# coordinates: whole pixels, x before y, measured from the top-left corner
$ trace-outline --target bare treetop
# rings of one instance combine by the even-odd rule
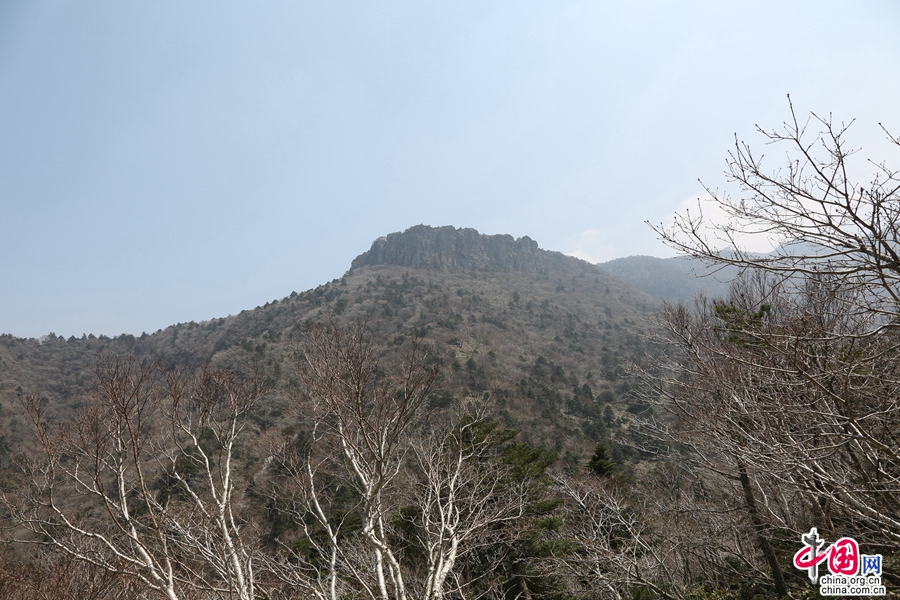
[[[900,173],[885,162],[857,161],[858,151],[848,146],[847,133],[853,122],[836,124],[831,116],[821,117],[813,113],[806,119],[799,118],[791,103],[791,118],[778,130],[757,129],[766,145],[787,151],[787,162],[779,168],[764,163],[764,156],[753,151],[749,143],[736,139],[734,148],[728,155],[726,175],[729,182],[737,185],[739,197],[704,186],[714,204],[728,216],[727,223],[710,223],[702,212],[678,214],[671,226],[650,224],[666,244],[682,253],[717,264],[731,264],[746,268],[757,268],[784,275],[797,274],[840,277],[847,286],[864,288],[867,307],[895,314],[900,278],[900,249],[897,244],[900,224]],[[781,247],[767,255],[752,254],[742,247],[741,238],[747,235],[765,235],[780,241]],[[853,178],[864,166],[870,173],[867,181],[858,181]],[[900,139],[885,131],[891,145],[900,149]],[[727,244],[729,251],[718,250],[719,244]]]

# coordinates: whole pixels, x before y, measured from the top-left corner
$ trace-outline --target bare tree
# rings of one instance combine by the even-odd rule
[[[350,476],[347,480],[359,494],[363,536],[373,552],[375,585],[378,598],[406,598],[406,584],[398,555],[390,544],[388,516],[392,507],[388,504],[391,487],[401,470],[407,448],[405,436],[426,397],[437,374],[437,366],[428,364],[428,356],[417,343],[412,346],[397,369],[382,371],[378,361],[377,346],[366,333],[364,323],[359,322],[345,331],[333,323],[326,328],[312,327],[307,338],[307,347],[298,366],[310,400],[308,408],[314,419],[315,435],[321,435],[340,450],[344,467]]]
[[[790,117],[781,130],[757,129],[766,145],[787,151],[788,163],[782,168],[764,166],[764,157],[754,152],[748,143],[736,139],[734,149],[729,153],[726,177],[738,190],[738,197],[706,187],[712,201],[727,217],[727,223],[708,222],[701,211],[676,215],[673,225],[651,225],[666,244],[682,253],[716,265],[732,264],[743,269],[761,270],[783,277],[825,278],[845,290],[860,291],[854,296],[858,310],[884,317],[866,331],[873,334],[880,327],[895,322],[900,306],[900,248],[897,243],[900,224],[900,172],[883,162],[869,164],[873,169],[868,182],[857,182],[853,178],[860,168],[846,139],[851,123],[837,125],[832,118],[813,115],[804,122],[790,105]],[[782,244],[775,252],[763,256],[746,251],[741,244],[746,235],[766,235]],[[891,146],[900,149],[900,140],[883,129]]]
[[[548,563],[547,568],[568,577],[570,592],[591,597],[620,599],[631,596],[637,588],[644,587],[664,598],[682,598],[684,585],[679,586],[676,578],[677,566],[672,546],[659,544],[657,540],[666,540],[648,521],[649,514],[638,514],[625,496],[609,480],[596,477],[578,478],[556,474],[557,491],[567,500],[568,514],[565,536],[577,545],[573,551]]]
[[[681,378],[669,382],[670,398],[688,421],[701,422],[720,444],[727,444],[742,466],[773,476],[817,501],[821,519],[830,520],[826,509],[837,508],[854,521],[853,527],[894,543],[900,535],[900,507],[895,500],[900,489],[900,448],[897,437],[900,409],[897,398],[900,350],[897,325],[900,320],[898,233],[900,226],[900,173],[883,163],[874,163],[870,181],[862,185],[852,180],[854,152],[845,143],[848,127],[814,115],[802,124],[791,106],[791,118],[781,131],[760,131],[769,145],[788,147],[789,161],[784,169],[767,169],[746,143],[736,143],[726,175],[740,188],[740,199],[709,191],[731,220],[712,228],[734,250],[718,253],[703,233],[703,215],[679,215],[671,228],[656,228],[666,242],[676,249],[714,264],[740,266],[748,274],[734,285],[730,299],[719,301],[700,300],[695,312],[669,306],[662,319],[680,353]],[[781,249],[769,255],[758,256],[740,249],[739,236],[747,233],[766,233],[782,240]],[[892,146],[899,147],[900,139],[887,135]]]
[[[700,478],[688,465],[660,462],[638,482],[628,485],[609,477],[581,476],[557,472],[554,476],[556,492],[565,500],[565,525],[559,532],[562,552],[556,553],[541,564],[546,572],[567,582],[567,592],[576,597],[622,599],[646,593],[659,598],[682,599],[695,597],[701,588],[724,588],[737,581],[767,581],[767,576],[749,539],[752,535],[735,511],[740,509],[733,485],[719,477]]]
[[[248,525],[239,513],[247,504],[241,497],[243,490],[237,487],[239,479],[234,459],[238,440],[248,424],[247,415],[267,388],[260,376],[240,377],[231,372],[203,369],[198,372],[176,373],[168,376],[168,401],[161,407],[166,423],[171,428],[166,447],[161,449],[167,461],[163,468],[171,481],[177,482],[176,492],[187,496],[182,503],[159,504],[158,509],[166,511],[170,533],[183,551],[199,560],[201,567],[194,572],[194,580],[203,582],[202,588],[229,592],[241,600],[252,600],[256,596],[254,562],[258,560],[255,535],[245,536],[243,531]],[[204,575],[211,570],[212,578]]]
[[[315,597],[331,600],[350,597],[366,597],[379,600],[416,598],[477,597],[484,591],[480,576],[464,570],[466,560],[481,549],[510,537],[514,528],[509,526],[526,515],[526,485],[509,480],[497,458],[501,444],[509,438],[481,414],[466,412],[455,420],[428,412],[424,406],[438,369],[421,343],[414,342],[397,356],[382,355],[360,322],[345,328],[333,322],[311,328],[298,350],[298,368],[304,385],[299,404],[307,423],[305,433],[291,443],[282,444],[274,455],[272,500],[298,524],[306,552],[286,551],[279,565],[271,566],[291,585]]]
[[[276,455],[280,465],[297,485],[287,507],[303,524],[305,537],[326,564],[306,576],[301,569],[282,568],[292,584],[303,587],[318,597],[334,599],[342,597],[348,576],[357,592],[372,598],[407,598],[406,582],[400,559],[390,540],[393,485],[402,469],[407,450],[407,433],[428,394],[438,370],[420,346],[415,344],[394,368],[380,364],[377,345],[370,339],[362,322],[345,329],[333,322],[324,327],[316,326],[309,329],[303,345],[298,350],[297,365],[304,387],[300,402],[309,426],[308,448],[283,447]],[[334,495],[323,489],[330,480],[352,489],[351,505],[339,512]],[[346,517],[353,513],[360,515],[360,545],[357,539],[344,533]]]
[[[26,464],[33,491],[25,500],[13,504],[15,519],[37,535],[16,540],[45,545],[85,562],[142,583],[147,588],[175,600],[194,590],[251,600],[254,596],[253,552],[242,534],[243,523],[237,515],[240,490],[235,483],[234,455],[237,441],[245,426],[245,416],[265,390],[260,380],[208,369],[164,371],[159,363],[140,364],[135,357],[100,359],[95,368],[96,384],[89,401],[71,422],[54,423],[47,417],[45,404],[30,396],[22,400],[33,424],[42,454]]]
[[[738,143],[730,156],[728,177],[740,187],[741,199],[710,193],[731,220],[717,228],[720,238],[733,245],[733,253],[718,253],[702,235],[702,216],[679,216],[672,227],[656,229],[675,248],[716,264],[736,264],[749,272],[725,302],[701,301],[694,315],[683,309],[669,307],[663,316],[670,333],[683,352],[681,364],[693,373],[689,380],[699,393],[680,395],[684,398],[707,396],[700,411],[707,416],[714,407],[717,423],[729,423],[734,445],[746,448],[743,464],[780,475],[824,504],[837,506],[883,538],[899,539],[900,507],[893,500],[900,486],[896,468],[900,451],[895,433],[900,415],[896,366],[900,350],[897,325],[900,316],[898,242],[900,223],[900,175],[884,163],[878,163],[867,185],[851,181],[853,151],[845,143],[848,126],[835,126],[830,117],[800,122],[791,108],[791,119],[780,132],[760,130],[769,144],[786,145],[793,153],[786,168],[768,171],[746,143]],[[773,254],[760,256],[742,251],[736,239],[746,232],[766,232],[782,239],[783,246]],[[822,127],[818,132],[807,131],[811,122]],[[900,139],[889,136],[892,145],[900,148]]]
[[[697,298],[694,307],[667,306],[660,315],[669,344],[668,360],[648,379],[654,398],[675,417],[655,424],[657,436],[686,448],[696,466],[733,482],[757,544],[769,566],[772,583],[783,595],[787,587],[771,539],[816,524],[837,534],[862,536],[873,544],[895,545],[900,537],[900,469],[900,399],[900,339],[898,335],[900,264],[897,257],[900,220],[899,174],[881,162],[866,185],[852,182],[853,154],[845,142],[847,127],[814,115],[803,124],[791,108],[791,118],[782,131],[760,131],[769,145],[789,147],[789,162],[783,169],[767,169],[746,143],[738,142],[729,158],[728,178],[739,187],[739,199],[708,190],[716,204],[731,218],[728,223],[711,225],[715,238],[709,239],[702,214],[678,215],[672,227],[655,228],[670,246],[715,265],[735,265],[744,270],[726,299]],[[772,235],[783,244],[768,256],[750,253],[740,247],[741,236],[749,233]],[[714,247],[721,242],[732,247],[725,252]],[[900,140],[889,136],[892,145],[900,147]],[[811,133],[810,123],[821,129]]]
[[[512,525],[525,520],[529,491],[526,481],[512,481],[504,467],[495,460],[498,444],[497,423],[475,413],[465,415],[454,424],[422,437],[413,444],[418,478],[415,486],[414,505],[417,511],[412,521],[415,539],[425,558],[425,570],[416,597],[428,600],[439,600],[446,596],[469,597],[468,591],[480,583],[479,577],[462,576],[456,566],[483,548],[510,542],[521,531]]]
[[[843,309],[848,301],[839,286],[824,290],[822,282],[808,282],[804,293],[784,293],[765,284],[755,294],[749,285],[737,287],[730,303],[700,302],[694,314],[683,307],[668,307],[663,315],[671,337],[678,344],[674,357],[679,373],[657,389],[677,416],[679,438],[699,450],[704,445],[730,456],[739,477],[746,479],[748,470],[768,480],[772,489],[780,486],[782,503],[788,491],[801,492],[809,509],[830,528],[838,515],[860,535],[883,541],[900,539],[900,505],[896,500],[900,485],[900,472],[897,468],[900,416],[897,394],[900,378],[896,358],[896,333],[890,329],[877,336],[866,336],[851,312]],[[751,518],[755,518],[750,486],[743,484]]]
[[[5,553],[0,568],[0,596],[6,600],[57,600],[62,598],[74,600],[136,600],[146,595],[141,593],[146,589],[136,581],[123,578],[117,574],[77,560],[70,556],[46,552],[39,552],[34,556],[29,556],[27,562]]]

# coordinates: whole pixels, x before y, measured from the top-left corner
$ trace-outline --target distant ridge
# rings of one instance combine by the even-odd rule
[[[470,228],[456,228],[452,226],[435,227],[418,225],[401,232],[393,233],[375,240],[370,249],[352,261],[351,270],[363,266],[387,265],[444,271],[469,270],[488,272],[507,272],[540,273],[560,269],[568,271],[578,268],[579,263],[588,266],[586,262],[555,252],[540,249],[537,242],[526,236],[517,239],[509,235],[487,235]]]
[[[659,258],[648,256],[629,256],[598,264],[598,266],[619,279],[632,285],[658,300],[690,302],[695,295],[702,292],[711,297],[727,297],[729,292],[729,282],[737,276],[737,269],[733,267],[719,268],[711,268],[699,260],[686,257]]]

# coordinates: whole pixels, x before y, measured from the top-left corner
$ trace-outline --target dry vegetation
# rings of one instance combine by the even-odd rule
[[[9,549],[0,569],[0,592],[9,597],[131,598],[149,591],[171,598],[572,599],[805,598],[816,592],[791,561],[802,533],[815,526],[827,540],[855,536],[866,553],[883,555],[885,583],[898,582],[900,381],[898,374],[900,180],[883,164],[865,187],[849,181],[844,129],[820,118],[818,136],[794,119],[780,132],[764,132],[769,143],[790,145],[794,157],[785,170],[768,173],[746,145],[737,145],[729,166],[742,198],[714,197],[733,219],[718,232],[732,243],[747,231],[778,233],[786,246],[769,256],[715,251],[701,222],[686,215],[661,233],[670,244],[710,264],[742,271],[727,297],[659,308],[647,297],[581,260],[554,258],[554,269],[534,272],[414,269],[389,265],[361,266],[328,284],[228,318],[178,325],[140,338],[0,339],[0,393],[4,436],[0,450],[8,536],[33,545]]]

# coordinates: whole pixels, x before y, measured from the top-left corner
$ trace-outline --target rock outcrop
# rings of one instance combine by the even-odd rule
[[[471,228],[439,227],[418,225],[399,233],[393,233],[374,241],[371,249],[353,260],[351,268],[386,264],[421,269],[446,270],[471,270],[487,272],[517,272],[540,273],[561,269],[565,271],[587,266],[586,262],[555,252],[539,249],[537,242],[526,236],[517,239],[509,235],[484,235]]]

